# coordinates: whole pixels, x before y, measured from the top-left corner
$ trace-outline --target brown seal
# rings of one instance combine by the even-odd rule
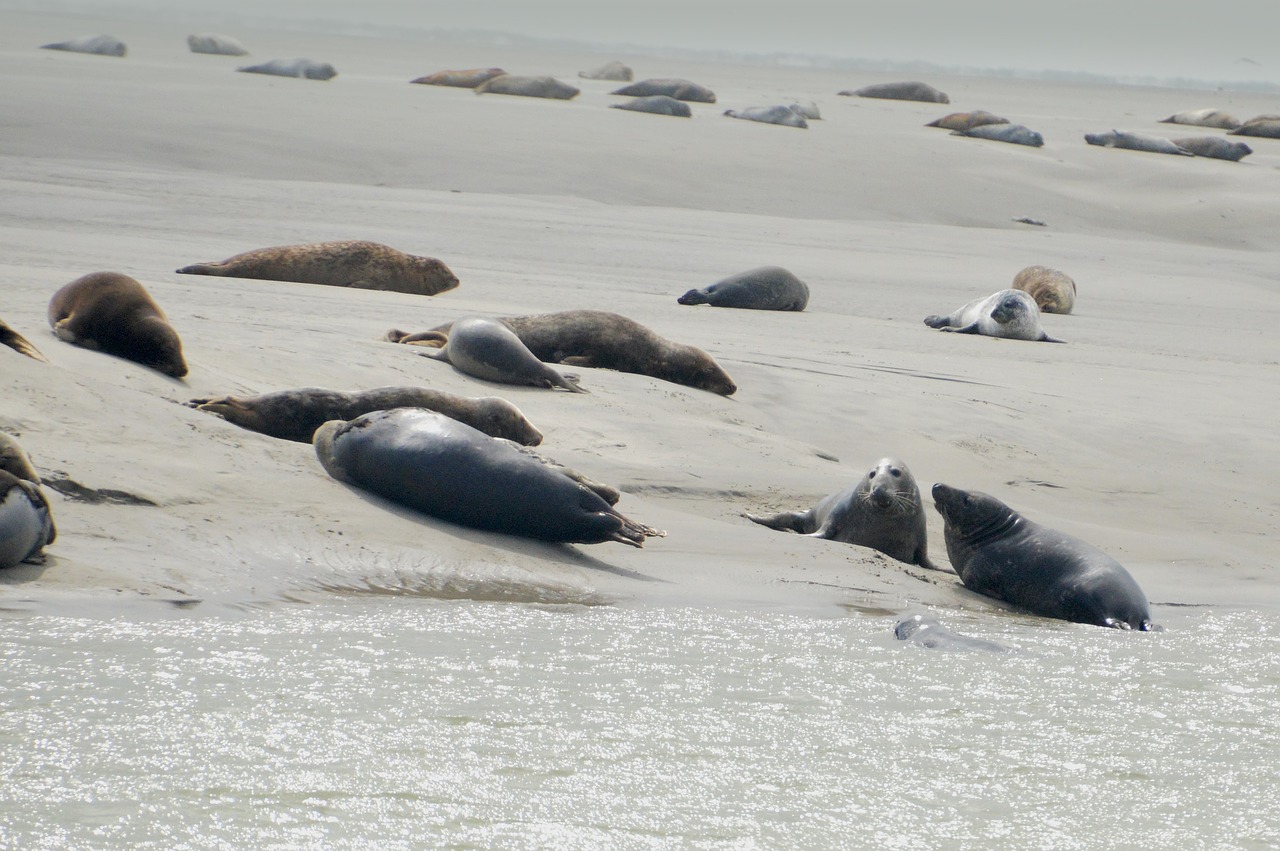
[[[1037,265],[1024,268],[1016,274],[1011,285],[1013,289],[1024,291],[1033,297],[1041,311],[1047,313],[1068,314],[1072,312],[1077,291],[1075,281],[1061,271],[1043,266]]]
[[[1220,159],[1236,162],[1253,153],[1253,149],[1245,143],[1226,139],[1218,136],[1206,136],[1171,139],[1173,143],[1179,147],[1190,152],[1199,157]]]
[[[188,406],[218,415],[237,426],[285,440],[310,443],[317,428],[329,420],[349,420],[368,412],[403,407],[419,407],[435,411],[464,423],[492,437],[508,439],[519,444],[533,446],[541,443],[542,435],[511,402],[495,397],[464,397],[424,387],[408,386],[388,386],[365,391],[348,393],[317,388],[292,389],[251,396],[227,396],[189,400]]]
[[[954,131],[970,130],[976,127],[997,124],[1009,124],[1009,120],[984,110],[976,110],[969,112],[959,112],[949,114],[926,124],[927,127],[937,127]]]
[[[98,272],[82,276],[59,289],[50,300],[47,316],[55,334],[64,341],[124,358],[144,365],[176,378],[185,376],[188,370],[182,354],[181,340],[161,310],[141,284],[133,278],[113,272]]]
[[[47,362],[43,354],[22,335],[7,325],[4,321],[0,319],[0,343],[20,353],[37,360]]]
[[[628,82],[633,81],[633,70],[622,62],[614,60],[590,71],[579,72],[578,77],[586,79]]]
[[[1264,138],[1280,138],[1280,115],[1260,115],[1245,122],[1238,127],[1228,131],[1228,135],[1250,136]]]
[[[502,68],[492,67],[461,70],[446,70],[437,72],[411,80],[412,84],[419,84],[466,88],[473,88],[493,78],[507,74]]]
[[[501,319],[541,361],[572,366],[602,368],[644,375],[727,396],[737,390],[733,381],[708,353],[696,347],[671,341],[632,319],[611,312],[591,310],[573,310],[562,312]],[[448,339],[451,323],[424,332],[409,334],[394,329],[385,335],[388,341],[441,348]]]
[[[548,76],[521,76],[506,74],[489,79],[474,88],[477,94],[489,93],[538,98],[568,100],[577,96],[581,92],[578,88]]]
[[[890,99],[950,104],[949,96],[924,82],[908,81],[868,85],[855,90],[840,91],[838,95],[882,99]]]
[[[455,288],[460,281],[441,260],[407,254],[379,243],[367,241],[336,241],[331,242],[268,247],[238,254],[218,262],[199,263],[176,269],[177,273],[285,281],[397,292],[430,296]]]

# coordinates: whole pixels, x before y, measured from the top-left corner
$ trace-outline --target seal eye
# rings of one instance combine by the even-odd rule
[[[891,475],[895,478],[900,478],[902,474],[898,468],[890,468]]]
[[[877,471],[876,469],[872,469],[868,474],[866,478],[871,479],[875,477]]]

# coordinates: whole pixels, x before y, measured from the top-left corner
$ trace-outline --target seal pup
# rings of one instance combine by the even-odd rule
[[[943,626],[938,619],[931,615],[918,613],[904,617],[895,624],[894,631],[895,638],[902,641],[908,641],[926,648],[970,652],[1003,653],[1009,652],[1013,649],[997,642],[966,636],[952,631]]]
[[[1149,631],[1156,628],[1151,621],[1147,597],[1124,567],[1093,545],[1026,519],[995,497],[976,491],[966,491],[939,483],[932,488],[936,508],[944,519],[946,548],[951,562],[964,585],[977,593],[1013,604],[1036,615],[1101,626]]]
[[[1041,147],[1045,144],[1042,134],[1029,128],[1024,125],[1011,123],[985,124],[968,129],[956,130],[950,134],[954,136],[977,138],[1035,147]]]
[[[984,110],[977,110],[969,112],[962,112],[950,113],[923,126],[930,127],[936,127],[953,131],[962,130],[968,130],[981,126],[997,124],[1009,124],[1009,120]]]
[[[606,63],[595,69],[588,71],[579,71],[578,76],[585,79],[627,82],[633,81],[633,70],[620,61],[615,60]]]
[[[1029,294],[1033,297],[1040,311],[1045,313],[1068,314],[1072,312],[1077,291],[1075,281],[1061,271],[1040,265],[1024,267],[1014,276],[1011,287]]]
[[[885,456],[853,487],[830,494],[813,507],[803,511],[790,511],[768,516],[744,515],[753,522],[779,531],[792,531],[809,536],[872,548],[902,562],[940,571],[928,558],[925,513],[918,486],[905,464],[895,458]]]
[[[22,354],[42,362],[48,362],[41,352],[22,335],[7,325],[4,321],[0,318],[0,343]]]
[[[194,53],[220,55],[239,56],[248,55],[249,51],[242,43],[235,39],[227,36],[211,33],[200,33],[187,36],[187,43],[190,51]]]
[[[561,374],[537,358],[513,331],[499,320],[485,317],[467,317],[454,322],[445,345],[437,350],[422,352],[424,356],[447,362],[463,373],[485,380],[506,384],[529,385],[553,389],[558,387],[572,392],[583,393],[589,392],[580,387],[575,376]]]
[[[49,506],[38,485],[14,475],[8,471],[0,470],[0,569],[8,568],[24,562],[38,564],[44,561],[43,548],[56,540],[56,531]]]
[[[1102,147],[1127,149],[1147,152],[1186,156],[1195,156],[1190,152],[1181,148],[1168,139],[1123,131],[1112,130],[1102,133],[1085,134],[1084,138],[1088,144]]]
[[[916,81],[908,81],[868,85],[855,90],[844,90],[837,94],[844,96],[852,96],[881,99],[891,99],[948,104],[950,100],[946,94],[925,83]]]
[[[1238,127],[1229,131],[1227,135],[1236,135],[1278,139],[1280,135],[1280,116],[1274,115],[1263,115],[1249,119]]]
[[[48,307],[47,318],[56,336],[67,342],[131,360],[175,378],[182,378],[189,372],[183,356],[180,338],[156,303],[139,282],[128,276],[111,272],[97,272],[85,275],[63,286],[52,297]]]
[[[440,414],[415,407],[368,413],[348,422],[330,421],[315,431],[314,448],[321,465],[334,478],[431,516],[470,527],[552,542],[597,543],[613,541],[641,548],[646,538],[666,534],[628,519],[591,490],[514,447]]]
[[[1188,151],[1199,157],[1213,158],[1237,162],[1253,152],[1252,148],[1245,143],[1226,139],[1218,136],[1180,138],[1171,140],[1175,145]]]
[[[751,107],[740,110],[729,109],[724,111],[724,115],[729,117],[758,122],[807,129],[808,123],[804,116],[787,105],[774,105],[762,107]]]
[[[235,69],[240,72],[272,75],[324,81],[330,80],[338,74],[333,64],[302,58],[293,59],[275,59],[253,65],[245,66]]]
[[[420,77],[409,81],[414,84],[419,84],[466,88],[473,88],[491,79],[508,74],[504,69],[496,67],[487,68],[458,70],[445,70]]]
[[[687,118],[692,116],[691,109],[687,103],[665,95],[654,95],[634,98],[626,103],[611,104],[610,108]]]
[[[1066,342],[1049,337],[1039,325],[1040,312],[1035,300],[1031,295],[1016,289],[1006,289],[987,297],[974,300],[949,315],[930,315],[924,319],[925,324],[940,330],[1002,338],[1060,343]]]
[[[124,57],[127,52],[127,47],[119,38],[104,34],[100,34],[80,37],[66,41],[42,45],[40,49],[47,49],[119,57]]]
[[[487,79],[473,90],[478,94],[492,93],[526,97],[567,100],[574,98],[580,93],[580,89],[549,76],[519,76],[507,74]]]
[[[681,305],[695,305],[708,304],[718,307],[786,311],[803,311],[807,306],[809,295],[808,286],[787,269],[777,266],[765,266],[736,274],[701,289],[691,289],[676,300]]]
[[[611,92],[611,94],[637,97],[657,95],[664,95],[684,101],[707,103],[716,103],[716,97],[714,92],[705,87],[682,78],[654,78],[636,82]]]
[[[408,254],[375,242],[355,240],[268,247],[244,252],[220,261],[194,264],[177,269],[177,273],[285,281],[405,293],[431,296],[458,287],[459,280],[441,260]]]
[[[42,483],[38,474],[26,453],[15,439],[4,433],[0,433],[0,470],[8,473],[18,478],[38,485]]]
[[[1197,126],[1231,130],[1239,127],[1241,123],[1229,114],[1213,108],[1183,111],[1161,119],[1159,123],[1168,123]]]

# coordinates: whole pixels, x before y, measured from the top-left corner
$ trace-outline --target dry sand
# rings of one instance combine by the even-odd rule
[[[1090,540],[1126,564],[1155,603],[1277,606],[1278,365],[1280,140],[1247,139],[1256,152],[1240,164],[1087,147],[1081,134],[1115,128],[1172,136],[1198,132],[1155,122],[1174,111],[1214,105],[1243,118],[1280,109],[1268,96],[936,76],[951,106],[836,97],[887,76],[479,47],[236,30],[256,60],[305,56],[335,64],[340,76],[326,83],[233,73],[246,59],[189,54],[185,35],[204,29],[10,12],[0,33],[0,237],[1,317],[45,352],[49,365],[0,349],[0,429],[18,436],[44,476],[132,494],[154,504],[85,503],[49,491],[60,533],[46,565],[7,571],[0,604],[40,607],[189,598],[239,605],[358,589],[505,599],[775,606],[833,612],[832,604],[898,609],[915,603],[990,608],[951,577],[908,567],[861,548],[768,531],[740,514],[803,507],[851,483],[886,453],[905,459],[926,492],[934,481],[992,492],[1034,519]],[[623,489],[622,513],[670,533],[644,547],[542,545],[420,518],[330,480],[307,447],[254,434],[180,404],[193,397],[315,386],[349,390],[416,383],[467,395],[504,395],[547,435],[542,452]],[[730,399],[635,375],[581,369],[588,395],[486,385],[377,337],[391,326],[420,330],[468,314],[519,314],[576,308],[611,309],[713,354],[741,387]],[[365,238],[445,260],[463,284],[435,299],[274,282],[176,276],[176,267],[266,245]],[[182,335],[191,372],[184,382],[55,340],[43,319],[49,296],[68,280],[103,269],[142,280]],[[1042,320],[1067,346],[939,334],[920,320],[1007,286],[1018,269],[1037,263],[1065,270],[1080,285],[1076,313]],[[678,294],[757,265],[784,265],[811,285],[810,309],[799,315],[678,306]],[[720,99],[681,119],[610,110],[612,83],[575,78],[608,58],[622,58],[643,77],[684,76],[715,89]],[[492,65],[569,80],[584,91],[568,103],[407,84],[434,70]],[[956,137],[922,125],[948,111],[985,108],[1044,133],[1042,150]],[[722,110],[812,98],[824,113],[807,131],[724,119]],[[40,43],[108,31],[129,44],[125,60],[38,50]],[[930,554],[945,562],[941,517],[929,508]],[[1157,620],[1177,620],[1178,609],[1157,605]]]

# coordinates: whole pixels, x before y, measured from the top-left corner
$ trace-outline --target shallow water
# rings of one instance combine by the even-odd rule
[[[0,718],[0,846],[8,848],[482,848],[1112,847],[1265,848],[1280,844],[1279,617],[1254,613],[1197,611],[1166,633],[1134,634],[1034,619],[937,613],[950,629],[1016,647],[1008,654],[945,652],[893,640],[894,617],[854,611],[832,619],[755,611],[602,607],[545,607],[387,597],[229,612],[92,619],[17,613],[0,620],[4,711]]]

